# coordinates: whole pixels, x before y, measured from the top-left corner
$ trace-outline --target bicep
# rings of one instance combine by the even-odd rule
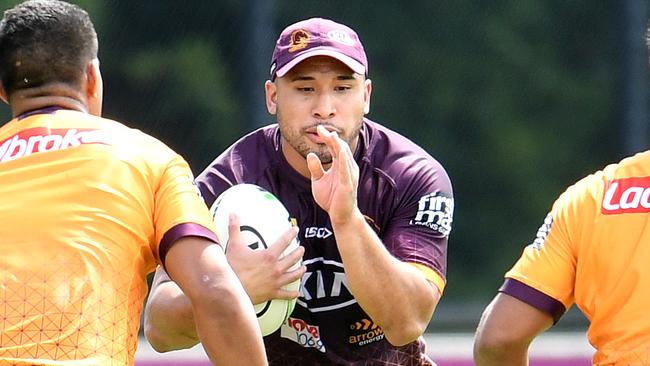
[[[523,346],[527,347],[530,342],[539,334],[549,328],[553,325],[553,319],[551,315],[516,298],[500,292],[487,307],[481,319],[477,333],[477,337],[488,344]]]
[[[219,282],[226,273],[226,268],[229,268],[224,253],[220,246],[213,242],[200,237],[191,236],[181,238],[170,248],[165,261],[165,268],[168,275],[189,296],[200,291],[207,286]],[[161,284],[163,278],[161,274]]]

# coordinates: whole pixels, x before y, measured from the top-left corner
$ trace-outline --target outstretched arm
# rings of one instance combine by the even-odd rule
[[[188,297],[194,317],[197,334],[212,362],[219,365],[267,365],[266,356],[261,333],[253,307],[238,279],[228,264],[221,247],[208,240],[197,237],[185,237],[178,240],[170,249],[165,259],[166,270]]]
[[[273,245],[267,249],[254,251],[245,245],[239,230],[239,219],[234,215],[229,221],[229,238],[227,260],[242,283],[252,303],[260,303],[272,298],[292,299],[298,296],[298,291],[286,291],[281,287],[301,277],[304,272],[304,266],[294,271],[288,270],[303,257],[304,248],[300,247],[281,259],[280,256],[296,235],[295,227],[288,231]],[[178,285],[170,279],[164,269],[158,268],[155,275],[145,310],[144,325],[145,336],[157,351],[164,352],[191,347],[199,342],[195,326],[195,320],[190,301]]]
[[[328,171],[324,171],[321,162],[315,154],[308,154],[307,159],[312,181],[312,192],[316,201],[329,215],[350,286],[352,292],[359,304],[382,329],[388,341],[397,346],[412,342],[424,333],[441,295],[436,286],[429,282],[422,273],[413,266],[398,260],[389,253],[379,238],[368,224],[357,206],[357,194],[359,170],[349,146],[335,134],[320,126],[317,130],[332,154],[332,165]]]
[[[499,293],[488,306],[483,314],[476,333],[474,343],[474,358],[476,366],[523,366],[528,365],[528,349],[534,338],[553,325],[553,318],[548,314],[528,304],[506,294]]]

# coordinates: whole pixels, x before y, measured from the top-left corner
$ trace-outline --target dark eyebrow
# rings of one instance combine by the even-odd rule
[[[299,81],[308,81],[315,80],[315,78],[310,76],[306,76],[298,75],[293,77],[289,80],[292,82]]]
[[[310,81],[315,80],[315,78],[311,76],[301,75],[296,75],[290,79],[290,82],[303,81]],[[336,77],[337,80],[354,80],[355,78],[354,74],[343,74]]]
[[[351,74],[347,75],[341,75],[337,77],[337,80],[352,80],[357,79],[354,76],[354,74]]]

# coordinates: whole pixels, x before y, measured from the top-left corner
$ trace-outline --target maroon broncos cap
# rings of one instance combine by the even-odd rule
[[[320,55],[333,57],[342,62],[355,72],[367,76],[368,72],[367,58],[364,49],[358,36],[351,28],[328,19],[318,18],[311,18],[291,25],[284,29],[277,40],[273,54],[270,72],[271,78],[282,77],[294,66],[307,58]]]

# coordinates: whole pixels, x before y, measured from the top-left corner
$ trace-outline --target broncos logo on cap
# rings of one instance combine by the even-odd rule
[[[291,44],[288,52],[295,52],[302,49],[306,48],[308,44],[311,37],[309,33],[301,29],[298,29],[291,34],[290,40]]]

